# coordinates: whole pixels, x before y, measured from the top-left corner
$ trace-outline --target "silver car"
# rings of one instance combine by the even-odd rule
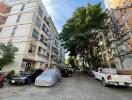
[[[36,78],[35,83],[36,86],[50,86],[55,85],[58,81],[59,80],[61,79],[61,75],[59,69],[55,68],[51,68],[53,69],[49,69],[44,72]]]

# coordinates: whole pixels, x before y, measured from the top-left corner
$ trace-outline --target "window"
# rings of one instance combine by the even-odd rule
[[[41,33],[40,42],[44,43],[44,37]]]
[[[43,16],[43,11],[41,7],[39,7],[38,12],[38,13],[42,19]]]
[[[45,67],[48,67],[48,64],[45,64]]]
[[[18,26],[15,26],[12,31],[12,34],[15,34],[17,27]]]
[[[45,26],[47,25],[43,24],[42,29],[42,31],[46,33],[47,35],[49,31],[49,29]]]
[[[38,49],[38,53],[41,53],[42,52],[42,48],[40,46]]]
[[[48,34],[49,30],[50,29],[47,29],[46,34]]]
[[[49,24],[49,22],[46,16],[45,15],[44,20],[47,24],[48,26]]]
[[[55,44],[58,48],[58,44],[56,40],[55,39]]]
[[[0,33],[2,30],[2,28],[0,28]]]
[[[58,52],[56,48],[54,48],[54,51],[57,55],[58,53]]]
[[[47,42],[48,40],[44,37],[45,36],[41,34],[40,41],[42,43],[47,46]]]
[[[41,47],[39,45],[38,52],[39,53],[44,55],[46,50],[45,50]]]
[[[39,35],[39,34],[34,28],[32,35],[34,38],[38,39]]]
[[[45,24],[43,24],[42,29],[43,32],[46,32],[45,29],[46,31],[46,27]]]
[[[25,6],[25,4],[23,4],[21,8],[21,11],[24,10]]]
[[[41,25],[41,21],[37,16],[35,23],[35,24],[40,30]]]
[[[19,14],[16,21],[18,24],[19,20],[20,22],[21,14]]]
[[[46,54],[46,50],[41,47],[38,48],[38,54],[37,52],[38,56],[39,56],[43,58],[47,58],[48,57],[44,54]]]
[[[47,59],[49,57],[49,53],[47,53]]]
[[[32,44],[30,44],[28,52],[31,53],[35,53],[36,49],[36,48],[37,47]]]

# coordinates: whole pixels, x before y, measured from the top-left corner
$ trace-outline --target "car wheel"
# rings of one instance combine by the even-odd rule
[[[32,83],[31,79],[27,79],[25,83],[25,84],[29,84],[28,85]]]
[[[0,88],[4,87],[3,86],[3,82],[0,82]]]
[[[102,82],[105,87],[108,87],[109,86],[106,82],[104,78],[102,81]]]

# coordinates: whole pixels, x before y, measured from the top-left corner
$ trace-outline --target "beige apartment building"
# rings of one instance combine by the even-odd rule
[[[132,7],[129,6],[132,4],[131,0],[104,0],[105,2],[106,7],[108,11],[108,13],[111,17],[115,19],[115,22],[112,23],[118,24],[119,31],[118,29],[117,32],[117,33],[112,31],[111,29],[105,36],[105,41],[109,40],[109,46],[107,46],[107,52],[109,56],[105,56],[108,60],[109,58],[109,62],[113,62],[118,70],[132,70],[132,19]],[[115,28],[115,26],[112,27]],[[106,41],[105,43],[107,43]],[[110,20],[109,21],[110,23]],[[111,59],[113,60],[110,60]]]
[[[15,57],[14,63],[8,65],[3,68],[3,71],[7,72],[13,69],[17,72],[22,71],[27,71],[31,69],[32,68],[41,68],[55,66],[63,66],[64,64],[65,55],[65,51],[63,47],[61,46],[62,42],[59,39],[59,35],[53,22],[51,18],[48,14],[41,0],[0,0],[0,42],[3,43],[8,44],[6,43],[11,43],[18,48],[18,51]]]

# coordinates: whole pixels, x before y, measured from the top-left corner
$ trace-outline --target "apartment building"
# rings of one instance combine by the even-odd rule
[[[108,13],[110,16],[109,23],[113,24],[112,25],[110,30],[107,34],[107,37],[110,44],[108,47],[109,47],[111,52],[112,58],[114,61],[117,69],[120,70],[132,70],[132,19],[131,21],[132,15],[132,9],[131,4],[132,4],[131,0],[105,0],[105,4],[108,11]]]
[[[64,48],[60,45],[58,43],[62,44],[58,37],[60,36],[59,35],[51,18],[48,14],[41,0],[1,0],[0,3],[0,42],[3,43],[8,44],[6,43],[11,43],[18,48],[18,51],[15,57],[14,63],[8,65],[3,68],[3,71],[7,72],[13,69],[17,72],[22,71],[28,71],[33,68],[42,68],[47,67],[56,66],[60,64],[59,60],[63,61],[64,60]],[[65,63],[61,62],[61,66]],[[61,52],[60,48],[63,49]],[[58,55],[62,54],[62,56]]]

